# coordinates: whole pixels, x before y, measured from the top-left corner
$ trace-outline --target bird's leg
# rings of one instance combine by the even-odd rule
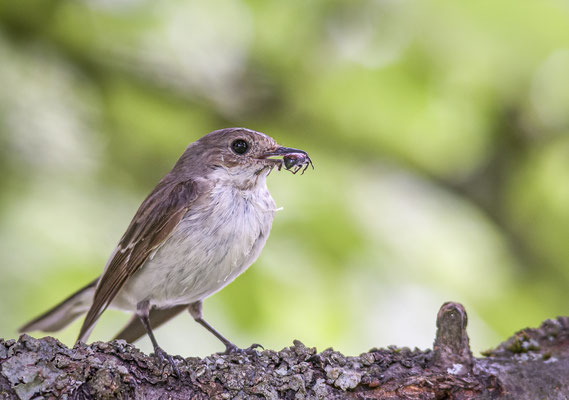
[[[193,319],[204,327],[221,341],[226,347],[226,354],[238,351],[239,348],[237,346],[227,339],[207,322],[203,319],[203,315],[202,311],[203,301],[198,301],[189,305],[188,309]]]
[[[208,322],[203,319],[203,315],[202,311],[203,301],[198,301],[189,305],[188,308],[189,311],[194,320],[204,327],[215,336],[226,346],[226,351],[222,354],[228,354],[236,352],[243,351],[220,333],[212,326]],[[243,350],[246,352],[254,350],[254,349],[262,346],[258,344],[254,344],[247,349]]]
[[[173,358],[162,349],[158,344],[152,330],[149,316],[151,307],[148,300],[145,300],[137,304],[137,315],[140,319],[152,343],[154,350],[155,355],[159,358],[161,362],[167,360],[172,367],[174,373],[179,377],[181,376],[178,368],[174,362]]]

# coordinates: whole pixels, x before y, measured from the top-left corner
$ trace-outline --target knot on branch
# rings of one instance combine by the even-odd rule
[[[437,332],[433,348],[434,352],[432,365],[444,369],[452,369],[455,374],[463,374],[471,371],[473,363],[473,356],[469,344],[469,338],[466,330],[467,322],[467,314],[464,308],[461,304],[452,302],[446,302],[441,307],[437,316]]]

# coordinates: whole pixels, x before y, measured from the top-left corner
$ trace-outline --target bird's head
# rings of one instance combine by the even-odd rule
[[[198,171],[205,176],[228,180],[239,186],[251,187],[262,181],[275,168],[280,170],[283,166],[294,173],[313,164],[306,152],[302,150],[281,146],[271,137],[263,133],[244,128],[229,128],[212,132],[208,134],[189,146],[176,167],[191,171]]]

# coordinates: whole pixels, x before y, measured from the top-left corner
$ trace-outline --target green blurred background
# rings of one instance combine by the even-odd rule
[[[438,1],[402,0],[198,0],[4,0],[0,6],[0,337],[16,338],[16,328],[96,277],[141,202],[190,142],[215,129],[240,125],[267,133],[285,145],[308,150],[317,167],[298,177],[286,172],[270,175],[269,186],[280,210],[262,256],[248,272],[205,303],[205,318],[240,346],[256,342],[278,350],[297,338],[321,350],[330,346],[351,354],[390,344],[424,347],[432,345],[436,311],[445,300],[461,301],[468,309],[470,338],[476,351],[492,346],[515,331],[569,311],[569,0]],[[160,344],[171,353],[203,356],[224,347],[185,314],[156,332]],[[130,316],[109,310],[101,319],[91,339],[108,340]],[[79,331],[79,320],[56,337],[71,345]],[[146,339],[137,344],[147,352],[152,348]]]

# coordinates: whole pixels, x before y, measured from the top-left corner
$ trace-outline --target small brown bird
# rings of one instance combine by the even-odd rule
[[[187,308],[194,319],[221,340],[229,352],[240,350],[202,318],[202,304],[204,299],[222,289],[242,273],[257,259],[269,235],[276,207],[266,185],[266,178],[275,167],[280,170],[283,165],[294,173],[313,165],[307,153],[301,150],[279,146],[274,139],[262,133],[243,128],[230,128],[211,132],[189,146],[172,169],[143,202],[110,258],[101,276],[53,308],[22,327],[20,331],[38,331],[53,332],[63,328],[83,313],[87,313],[77,341],[86,341],[99,317],[109,307],[135,312],[133,318],[115,338],[133,342],[147,332],[154,347],[155,354],[163,360],[167,358],[176,370],[173,360],[159,347],[152,330]]]

